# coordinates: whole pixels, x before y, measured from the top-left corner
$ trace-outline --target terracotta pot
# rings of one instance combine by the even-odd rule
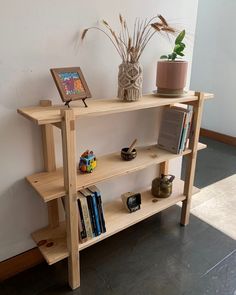
[[[188,62],[184,61],[158,61],[157,66],[157,68],[156,85],[158,89],[158,93],[169,94],[181,94],[184,92],[184,88],[186,84]]]

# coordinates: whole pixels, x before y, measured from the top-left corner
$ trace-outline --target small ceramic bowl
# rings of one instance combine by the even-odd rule
[[[129,161],[133,159],[137,156],[137,152],[136,149],[134,149],[130,152],[128,152],[128,149],[130,148],[122,148],[121,153],[121,158],[126,161]]]

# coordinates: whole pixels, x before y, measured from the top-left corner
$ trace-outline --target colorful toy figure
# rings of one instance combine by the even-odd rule
[[[87,150],[81,155],[79,165],[79,169],[81,172],[85,172],[90,173],[95,169],[96,165],[96,158],[92,151]]]

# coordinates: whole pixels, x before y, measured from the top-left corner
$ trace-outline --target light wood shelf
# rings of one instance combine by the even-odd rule
[[[81,189],[105,180],[118,176],[131,173],[145,168],[149,166],[171,160],[181,156],[189,154],[192,150],[187,149],[181,154],[174,154],[159,148],[155,145],[151,146],[148,146],[137,148],[138,154],[134,160],[130,161],[123,161],[120,157],[120,153],[114,153],[100,157],[97,161],[98,165],[94,171],[90,174],[77,173],[77,191]],[[27,177],[26,179],[30,184],[38,193],[45,202],[47,202],[57,198],[65,196],[66,192],[64,186],[63,169],[61,168],[51,172],[47,172],[37,173]],[[206,148],[206,144],[198,143],[198,151]]]
[[[116,98],[108,99],[91,99],[87,101],[89,107],[87,108],[84,107],[81,102],[73,102],[72,107],[75,117],[98,116],[111,114],[138,110],[143,109],[154,108],[177,103],[185,103],[197,101],[198,97],[194,93],[193,91],[189,91],[189,92],[186,96],[177,98],[159,98],[152,94],[147,95],[143,96],[140,100],[132,103],[125,103],[121,101]],[[67,108],[63,105],[54,105],[52,106],[35,106],[18,109],[18,112],[25,117],[39,125],[47,124],[52,123],[57,123],[62,121],[61,110]],[[204,99],[209,99],[213,97],[213,95],[209,93],[204,93]]]
[[[158,202],[154,203],[152,202],[153,198],[149,190],[142,193],[142,200],[141,209],[132,213],[128,213],[124,207],[120,198],[117,199],[104,205],[104,213],[107,231],[99,236],[79,245],[79,251],[80,251],[96,243],[105,239],[110,236],[123,230],[173,205],[187,198],[183,194],[184,182],[178,179],[174,179],[173,192],[170,198],[163,199],[158,199]],[[33,239],[37,243],[42,240],[46,240],[53,243],[53,247],[48,247],[45,245],[38,247],[46,260],[50,265],[55,263],[69,256],[66,241],[66,231],[65,222],[61,222],[59,227],[53,229],[49,227],[41,229],[32,234]],[[194,193],[199,192],[196,187]]]
[[[68,257],[68,280],[71,288],[75,289],[80,286],[80,269],[79,252],[84,249],[161,211],[182,201],[180,224],[187,225],[189,221],[191,199],[192,193],[196,192],[193,186],[197,154],[198,150],[205,148],[204,144],[198,143],[204,101],[213,97],[211,93],[195,92],[189,91],[186,96],[175,98],[159,98],[151,94],[143,96],[140,100],[132,103],[124,103],[115,98],[111,99],[88,100],[88,108],[83,107],[82,102],[73,102],[71,109],[61,105],[51,106],[51,101],[41,101],[41,105],[17,109],[19,113],[31,121],[41,126],[44,155],[44,165],[47,172],[37,173],[27,177],[28,181],[48,205],[49,226],[32,234],[33,239],[37,243],[42,240],[54,243],[50,248],[45,245],[38,246],[49,265]],[[98,165],[92,174],[81,174],[76,171],[76,119],[113,114],[172,105],[179,103],[192,105],[194,113],[189,141],[189,149],[185,150],[180,156],[158,148],[157,145],[138,148],[138,157],[129,162],[121,161],[119,152],[98,157]],[[153,203],[150,191],[143,189],[141,209],[131,214],[126,211],[120,198],[104,205],[104,212],[107,232],[82,244],[78,240],[78,216],[77,191],[81,189],[108,179],[138,171],[152,165],[159,164],[161,173],[168,174],[168,165],[169,161],[183,155],[188,155],[186,168],[185,181],[175,180],[172,195],[166,199],[160,199],[157,203]],[[55,169],[56,158],[55,160],[53,129],[53,125],[61,129],[63,157],[63,168]],[[58,208],[58,199],[65,196],[65,222],[59,223]]]

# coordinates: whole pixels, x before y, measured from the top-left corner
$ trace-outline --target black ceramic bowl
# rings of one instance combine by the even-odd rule
[[[128,152],[128,149],[130,148],[123,148],[121,151],[121,158],[126,161],[129,161],[133,159],[137,156],[137,152],[136,149],[134,149],[130,152]]]

